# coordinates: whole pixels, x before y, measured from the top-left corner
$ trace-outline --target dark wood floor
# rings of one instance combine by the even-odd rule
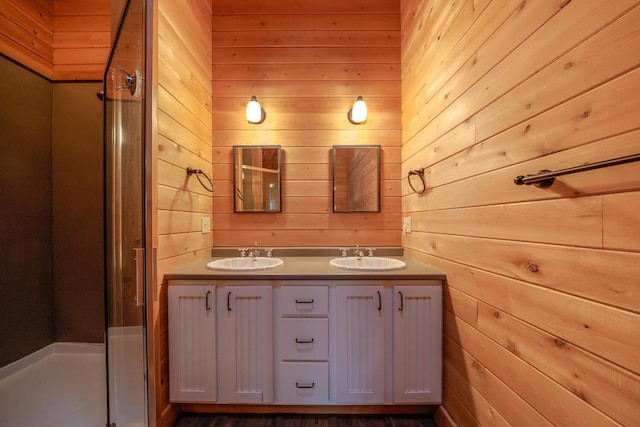
[[[426,415],[302,415],[297,414],[291,415],[275,414],[271,415],[233,414],[198,414],[182,413],[173,427],[438,427],[430,416]]]

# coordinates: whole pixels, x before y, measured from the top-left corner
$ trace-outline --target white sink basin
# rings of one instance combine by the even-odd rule
[[[406,267],[406,263],[401,260],[383,257],[369,257],[366,256],[362,257],[344,257],[332,259],[330,265],[341,269],[352,270],[375,271],[380,271],[401,269]]]
[[[277,258],[261,257],[236,257],[232,258],[228,258],[211,261],[207,264],[207,268],[217,270],[243,271],[260,270],[265,270],[273,268],[283,264],[283,260]]]

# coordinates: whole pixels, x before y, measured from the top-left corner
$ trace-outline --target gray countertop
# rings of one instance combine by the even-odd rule
[[[227,252],[213,250],[213,257],[197,261],[178,268],[164,275],[165,280],[355,280],[445,280],[445,273],[431,266],[397,255],[403,253],[395,248],[384,248],[376,251],[375,256],[384,256],[403,260],[406,264],[405,268],[396,270],[380,271],[359,271],[339,269],[328,264],[331,259],[339,257],[339,249],[327,250],[321,247],[321,250],[286,250],[274,249],[273,257],[283,259],[283,265],[267,270],[241,271],[214,270],[207,268],[207,264],[215,259],[238,256],[237,250]],[[303,256],[290,256],[293,252]]]

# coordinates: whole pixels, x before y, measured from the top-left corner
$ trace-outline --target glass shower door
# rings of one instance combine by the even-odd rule
[[[148,426],[148,397],[146,339],[145,216],[145,100],[144,92],[145,56],[145,18],[143,0],[129,0],[126,4],[104,78],[105,127],[106,261],[106,333],[109,427]]]

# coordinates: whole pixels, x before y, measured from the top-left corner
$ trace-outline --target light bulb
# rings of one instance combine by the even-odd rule
[[[367,120],[367,108],[366,104],[363,99],[362,96],[358,96],[358,97],[351,110],[350,119],[353,123],[358,124],[363,122]]]
[[[247,105],[246,112],[246,118],[248,122],[253,123],[261,123],[263,119],[263,116],[261,107],[257,100],[256,96],[253,96]]]

